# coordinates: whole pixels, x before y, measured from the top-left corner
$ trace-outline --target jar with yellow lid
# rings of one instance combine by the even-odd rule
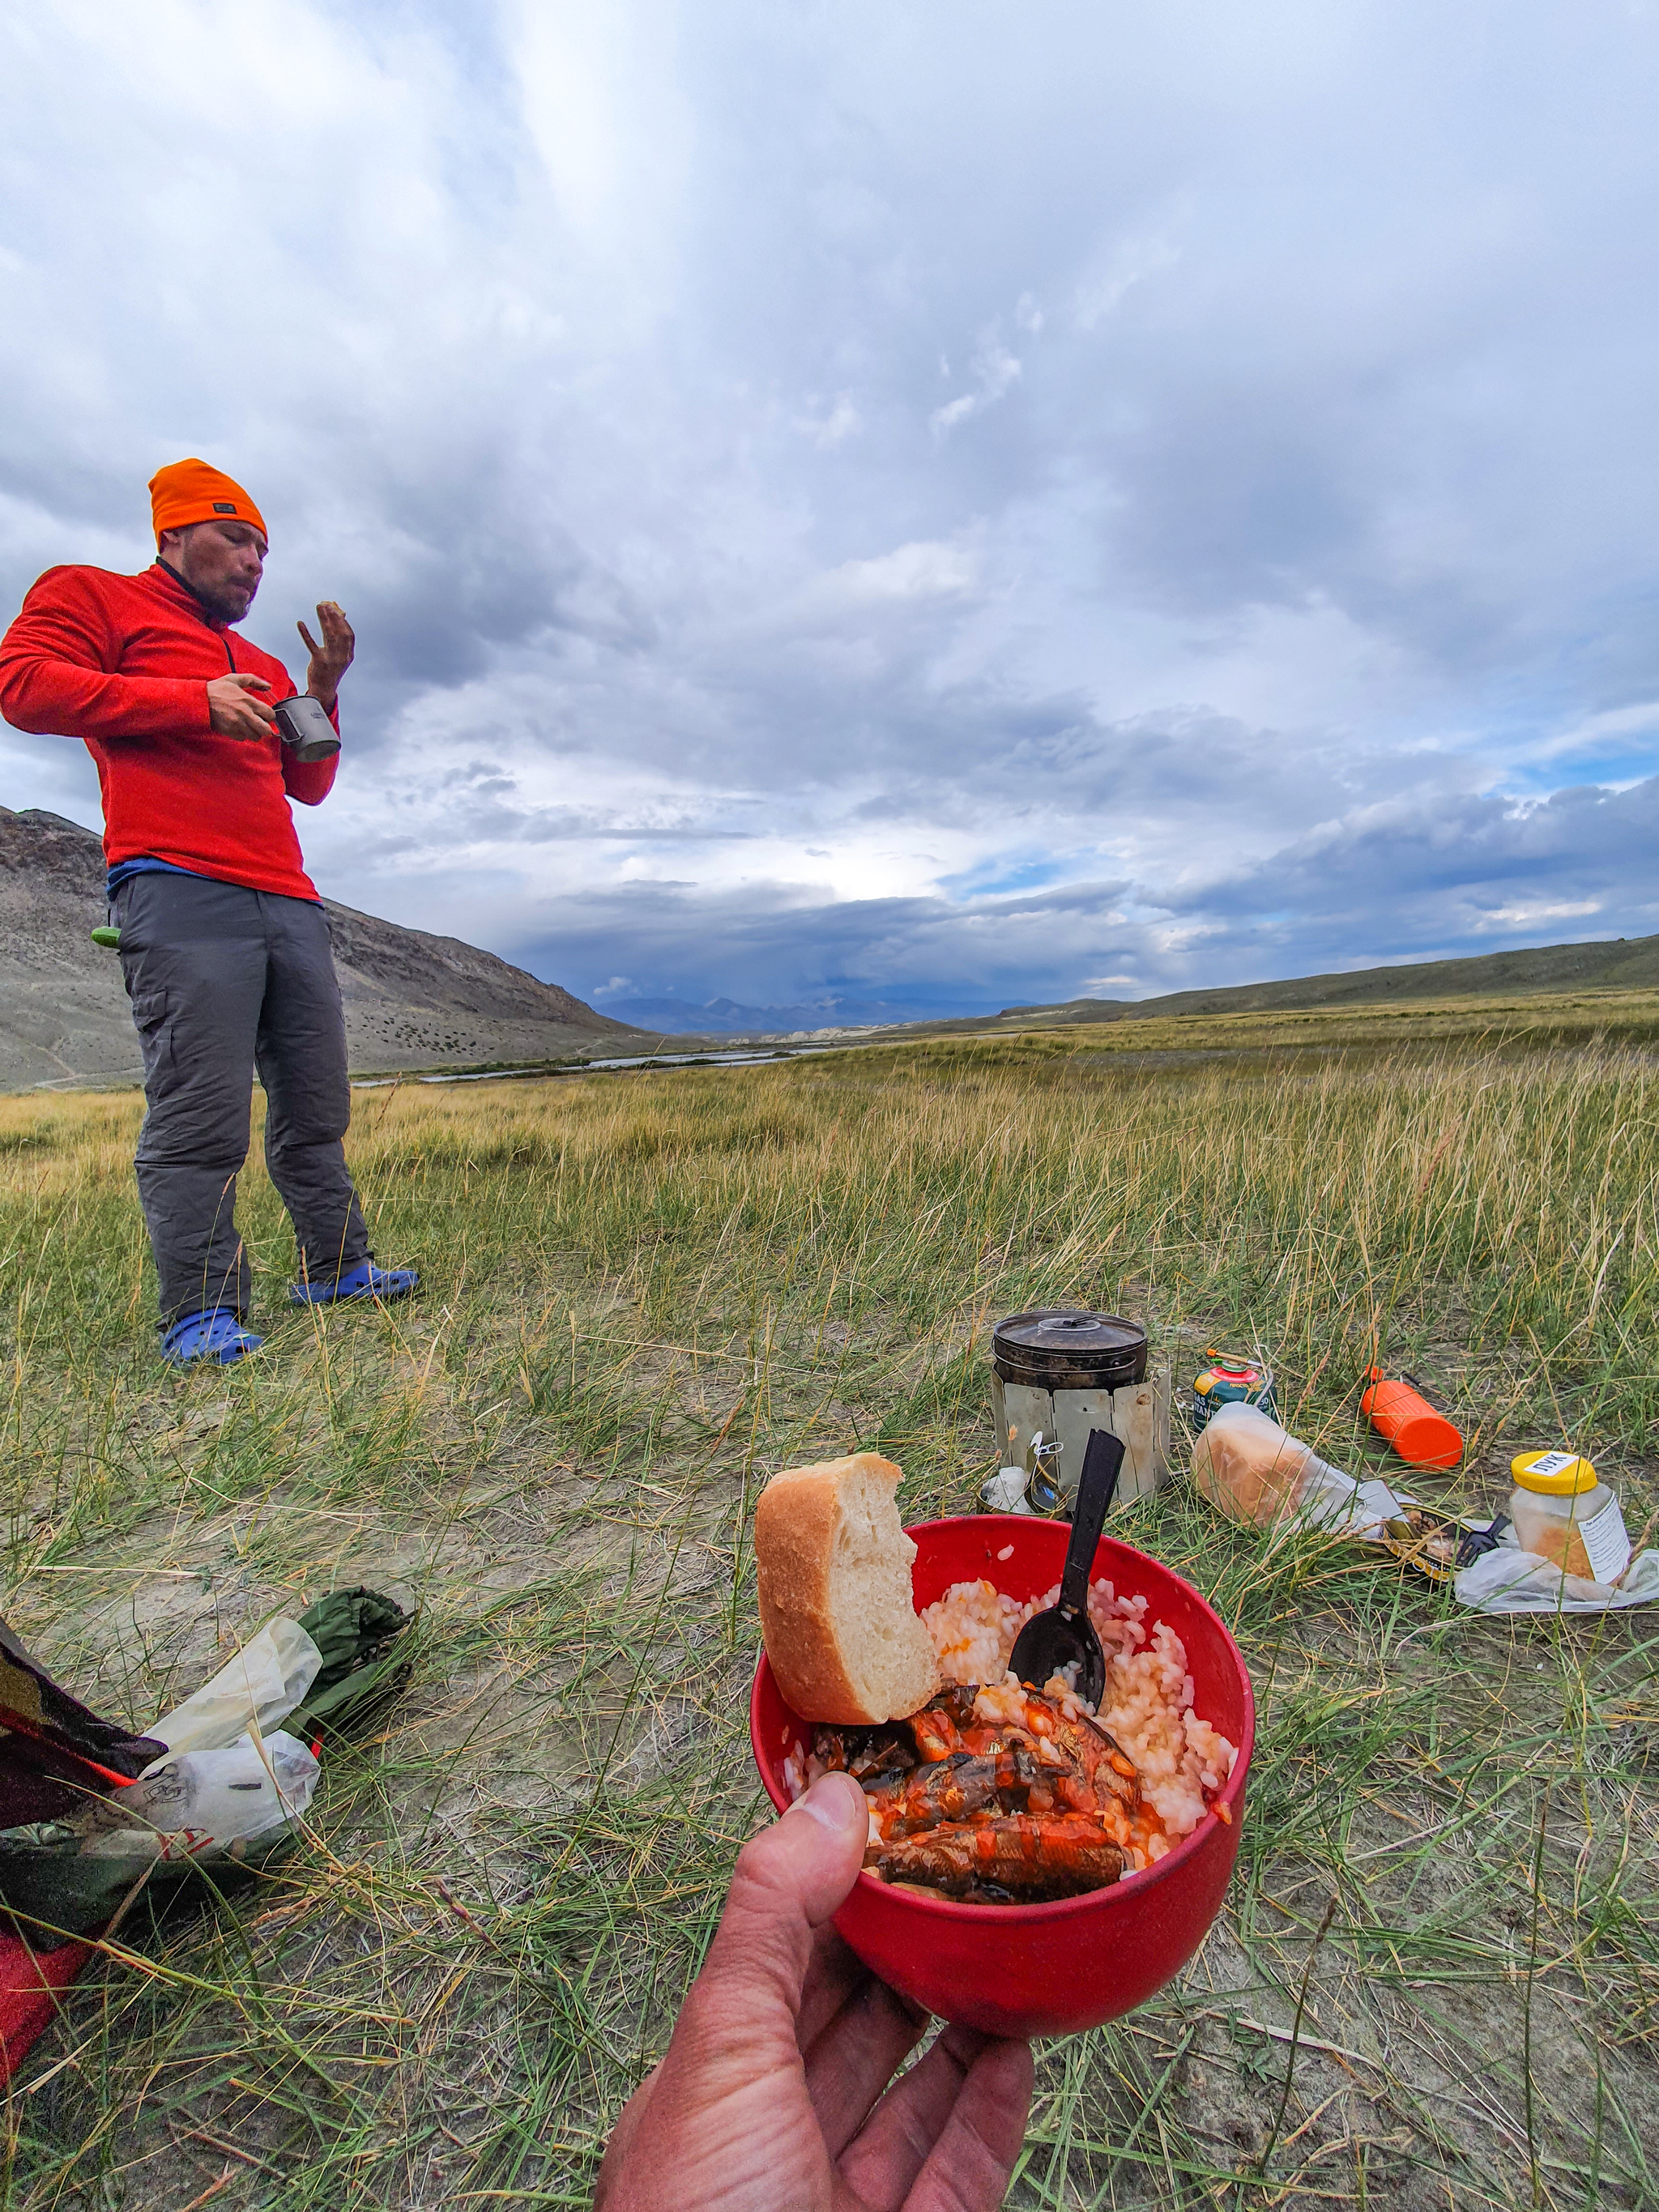
[[[1513,1459],[1510,1470],[1516,1485],[1509,1510],[1521,1549],[1552,1560],[1567,1573],[1604,1584],[1616,1583],[1630,1564],[1632,1548],[1617,1495],[1599,1482],[1592,1464],[1583,1457],[1565,1450],[1526,1451]]]

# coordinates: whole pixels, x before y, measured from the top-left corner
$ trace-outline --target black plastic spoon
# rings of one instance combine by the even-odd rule
[[[1096,1430],[1090,1433],[1077,1494],[1058,1604],[1034,1616],[1021,1631],[1012,1652],[1009,1664],[1018,1680],[1039,1687],[1060,1668],[1077,1666],[1076,1694],[1097,1709],[1105,1687],[1106,1674],[1104,1653],[1089,1617],[1087,1602],[1090,1573],[1101,1533],[1115,1491],[1125,1452],[1123,1442],[1109,1431]]]

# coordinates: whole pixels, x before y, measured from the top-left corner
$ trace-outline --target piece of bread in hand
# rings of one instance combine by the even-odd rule
[[[934,1646],[912,1602],[911,1570],[916,1547],[900,1525],[894,1497],[902,1470],[877,1454],[861,1453],[819,1465],[782,1471],[768,1483],[757,1508],[754,1537],[762,1631],[772,1670],[787,1703],[805,1720],[846,1724],[872,1723],[910,1716],[938,1692],[941,1682]]]

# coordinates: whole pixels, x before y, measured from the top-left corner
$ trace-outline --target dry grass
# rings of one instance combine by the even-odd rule
[[[228,2172],[219,2206],[584,2202],[611,2117],[663,2042],[741,1839],[759,1817],[743,1711],[755,1640],[746,1520],[757,1483],[794,1456],[881,1439],[905,1465],[910,1516],[968,1505],[992,1459],[983,1338],[990,1316],[1049,1298],[1126,1305],[1189,1368],[1217,1335],[1272,1348],[1293,1425],[1340,1463],[1382,1461],[1356,1417],[1356,1377],[1377,1356],[1436,1386],[1474,1441],[1455,1497],[1492,1504],[1510,1450],[1566,1434],[1593,1454],[1639,1527],[1657,1503],[1645,1455],[1659,1383],[1659,1158],[1645,1059],[1610,1050],[1277,1051],[1173,1066],[1076,1033],[855,1053],[772,1067],[362,1095],[352,1150],[383,1257],[422,1266],[422,1297],[391,1313],[317,1317],[280,1306],[290,1255],[272,1193],[251,1170],[242,1203],[270,1347],[243,1370],[173,1377],[155,1365],[130,1158],[137,1102],[108,1096],[0,1100],[0,1349],[5,1359],[6,1616],[92,1701],[143,1723],[266,1616],[345,1581],[371,1580],[422,1606],[416,1677],[380,1739],[333,1762],[305,1846],[269,1880],[92,1972],[8,2106],[7,2206],[183,2207]],[[1210,1590],[1246,1646],[1266,1711],[1237,1880],[1224,1917],[1182,1981],[1123,2024],[1048,2051],[1016,2203],[1060,2206],[1656,2204],[1654,1661],[1644,1619],[1489,1623],[1342,1547],[1270,1542],[1222,1526],[1178,1484],[1123,1526]]]

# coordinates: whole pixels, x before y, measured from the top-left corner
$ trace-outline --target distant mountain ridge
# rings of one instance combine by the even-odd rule
[[[1255,1012],[1297,1011],[1461,997],[1659,988],[1659,936],[1577,943],[1228,987],[1186,990],[1143,1000],[1082,999],[1050,1005],[1018,1006],[981,1017],[928,1018],[896,998],[753,1007],[722,997],[700,1006],[672,998],[623,1000],[602,1014],[569,993],[465,942],[408,929],[325,901],[346,1012],[349,1055],[355,1073],[541,1061],[639,1051],[665,1036],[682,1040],[856,1033],[872,1038]],[[116,957],[90,943],[89,930],[105,919],[102,843],[92,830],[52,813],[0,808],[0,1088],[137,1079],[139,1057]]]
[[[1012,1006],[995,1014],[957,1017],[897,1012],[892,1002],[842,1000],[801,1006],[753,1007],[720,998],[701,1006],[672,998],[619,1000],[611,1011],[641,1027],[677,1035],[712,1034],[771,1036],[858,1028],[888,1034],[909,1030],[974,1033],[1029,1024],[1047,1026],[1250,1012],[1294,1011],[1471,995],[1546,994],[1577,988],[1659,988],[1659,935],[1632,939],[1599,940],[1388,966],[1243,985],[1194,988],[1139,1000],[1084,998],[1065,1002]]]
[[[900,1000],[888,1001],[835,999],[809,1003],[761,1007],[740,1004],[723,996],[700,1005],[667,996],[613,1000],[610,1009],[615,1017],[637,1027],[673,1035],[781,1035],[848,1028],[884,1027],[937,1018]]]
[[[1051,1024],[1266,1011],[1293,1011],[1457,996],[1548,994],[1575,988],[1649,989],[1659,987],[1659,935],[1629,939],[1596,940],[1243,985],[1188,990],[1139,1000],[1083,999],[1054,1005],[1008,1007],[998,1015],[950,1025],[971,1030],[1036,1019]]]
[[[13,812],[0,806],[0,1088],[137,1078],[139,1053],[116,955],[90,943],[89,930],[106,920],[102,842],[93,831],[42,809]],[[641,1045],[639,1032],[488,952],[456,939],[408,929],[325,901],[346,1015],[349,1051],[354,1072],[549,1059]]]

